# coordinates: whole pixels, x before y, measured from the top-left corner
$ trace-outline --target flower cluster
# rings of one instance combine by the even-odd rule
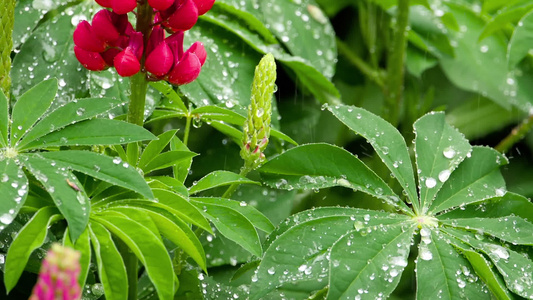
[[[42,264],[37,283],[34,288],[29,300],[51,300],[58,299],[73,300],[81,298],[81,290],[77,280],[80,273],[80,267],[79,263],[80,253],[70,248],[64,247],[58,244],[53,244]]]
[[[77,58],[84,67],[93,71],[101,71],[113,66],[119,75],[125,77],[134,75],[141,71],[150,73],[149,80],[167,80],[173,84],[180,85],[189,83],[197,78],[206,59],[206,50],[201,42],[194,43],[188,50],[184,51],[183,41],[184,31],[191,29],[196,24],[199,15],[205,14],[213,5],[215,0],[147,0],[152,9],[151,17],[152,23],[150,29],[143,32],[136,32],[128,20],[127,14],[137,8],[137,0],[95,0],[98,4],[111,10],[103,9],[97,12],[94,16],[91,23],[84,21],[80,22],[74,32],[74,51]],[[169,32],[170,36],[166,37],[165,32]]]

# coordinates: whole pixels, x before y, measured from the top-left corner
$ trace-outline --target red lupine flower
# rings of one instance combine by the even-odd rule
[[[190,52],[186,52],[182,58],[176,64],[171,71],[168,77],[169,82],[176,85],[182,85],[187,84],[193,81],[198,77],[201,70],[201,64],[199,59],[194,53]]]
[[[128,13],[132,11],[136,8],[137,4],[137,0],[112,0],[111,3],[111,7],[115,13],[120,14],[124,14]]]
[[[196,23],[198,19],[198,10],[193,0],[180,0],[175,2],[180,4],[176,5],[176,9],[170,16],[168,20],[169,26],[176,31],[179,30],[185,31],[191,29]]]
[[[194,2],[198,10],[198,14],[201,15],[205,14],[205,13],[211,9],[215,2],[215,0],[194,0]]]
[[[167,9],[174,4],[175,0],[148,0],[149,5],[155,9],[158,10],[165,10]]]
[[[72,249],[57,244],[53,244],[42,264],[37,283],[34,288],[29,300],[54,300],[58,299],[67,300],[76,300],[81,298],[81,290],[77,280],[80,273],[80,264],[79,266],[80,253]]]
[[[173,65],[174,61],[174,56],[170,48],[165,41],[161,42],[148,56],[146,60],[145,65],[147,71],[153,74],[157,77],[161,77],[165,75],[169,72]]]
[[[114,66],[120,76],[124,77],[128,77],[134,75],[140,71],[140,63],[132,50],[128,47],[117,55],[115,56],[114,61]]]
[[[87,51],[96,52],[100,52],[104,51],[106,47],[105,42],[100,39],[96,34],[94,34],[91,26],[88,22],[84,20],[79,23],[75,30],[73,34],[73,38],[75,45]]]
[[[134,30],[129,22],[127,15],[124,14],[120,15],[104,9],[103,9],[98,12],[94,15],[92,22],[92,29],[95,35],[99,37],[102,40],[111,45],[115,45],[120,36],[125,34],[126,30]]]
[[[97,52],[92,52],[85,50],[78,46],[74,46],[74,52],[76,57],[81,64],[87,69],[93,71],[101,71],[107,68],[110,64],[106,62],[102,56]]]

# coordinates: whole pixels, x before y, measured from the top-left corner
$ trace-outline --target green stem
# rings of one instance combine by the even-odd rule
[[[148,81],[146,80],[145,73],[140,72],[130,78],[130,89],[131,93],[130,96],[130,100],[127,118],[128,122],[141,126],[143,125],[144,121],[144,111]]]
[[[373,81],[382,88],[384,87],[383,74],[381,70],[377,70],[372,67],[354,53],[344,42],[337,38],[337,43],[339,54],[341,54],[351,63],[356,67],[367,77]]]
[[[505,153],[515,144],[525,137],[525,136],[533,127],[533,114],[527,118],[520,124],[513,129],[510,134],[501,141],[495,148],[495,149],[501,153]]]
[[[186,123],[184,135],[183,142],[185,145],[186,147],[188,143],[188,140],[191,128],[191,122],[193,117],[189,114],[188,114],[186,118]]]
[[[11,66],[11,52],[13,45],[12,34],[14,23],[15,0],[4,0],[0,2],[0,11],[2,12],[0,15],[0,88],[8,98],[11,84],[10,72]]]
[[[135,255],[123,241],[117,239],[116,244],[119,251],[123,260],[126,269],[128,281],[128,300],[137,300],[137,290],[138,274],[137,259]]]
[[[397,125],[399,121],[400,107],[403,95],[404,81],[404,74],[405,54],[407,43],[407,30],[409,15],[409,0],[398,0],[398,11],[396,21],[396,30],[394,34],[392,47],[388,56],[387,67],[387,78],[385,88],[385,98],[384,115],[387,120],[394,125]]]
[[[233,194],[237,188],[240,184],[238,183],[232,183],[222,196],[222,198],[230,198]],[[245,176],[252,170],[250,168],[246,167],[246,162],[244,167],[243,165],[243,167],[238,175]]]

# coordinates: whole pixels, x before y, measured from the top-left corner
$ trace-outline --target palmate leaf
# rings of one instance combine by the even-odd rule
[[[329,262],[327,258],[331,247],[344,235],[358,229],[367,233],[377,229],[379,225],[405,224],[410,218],[402,215],[352,208],[320,208],[312,210],[305,211],[292,216],[269,236],[265,244],[266,249],[255,275],[256,281],[253,277],[250,293],[250,299],[262,299],[275,289],[294,292],[304,292],[308,294],[321,289],[328,284],[328,273],[330,269]]]
[[[285,189],[316,189],[337,186],[345,187],[364,192],[382,200],[398,209],[410,214],[410,210],[399,198],[385,182],[356,157],[342,148],[327,144],[309,144],[293,148],[270,160],[257,170],[262,173],[262,177],[267,184],[273,187]]]
[[[514,69],[517,64],[524,58],[528,55],[529,50],[532,48],[533,44],[531,40],[533,37],[533,11],[530,11],[526,14],[520,19],[519,24],[514,31],[508,46],[507,57],[508,66],[510,70]]]
[[[80,274],[78,278],[78,282],[81,287],[85,285],[89,272],[92,254],[91,249],[89,228],[87,227],[85,230],[76,241],[74,244],[70,238],[68,227],[65,231],[63,238],[63,245],[74,249],[80,252],[80,261],[79,259],[80,267]]]
[[[170,130],[163,133],[156,138],[158,139],[153,140],[148,143],[139,159],[138,165],[141,169],[145,167],[149,163],[159,154],[163,151],[165,147],[169,144],[171,140],[176,134],[177,130]]]

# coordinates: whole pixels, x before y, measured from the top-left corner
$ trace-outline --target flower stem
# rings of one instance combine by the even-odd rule
[[[127,120],[129,122],[137,125],[142,126],[144,122],[144,111],[148,82],[145,77],[145,73],[140,72],[130,78],[130,90],[131,90],[129,107],[128,111]]]
[[[188,143],[189,134],[191,129],[191,122],[193,117],[189,114],[188,114],[186,118],[186,123],[184,135],[183,142],[185,145],[186,147]]]
[[[222,198],[230,198],[233,194],[237,188],[240,184],[238,183],[232,183],[222,196]],[[245,167],[244,165],[239,174],[239,175],[244,176],[245,176],[252,170],[248,168],[247,168],[245,162]]]
[[[14,20],[15,0],[5,0],[0,2],[0,11],[2,12],[0,15],[0,88],[8,98],[11,84],[10,74],[11,64],[11,51],[13,46],[12,33],[14,25]]]
[[[515,127],[509,134],[509,135],[502,140],[495,148],[495,149],[501,153],[506,153],[511,147],[522,139],[523,139],[526,134],[533,128],[533,114],[527,118],[520,124]]]
[[[343,55],[349,62],[359,69],[360,72],[373,81],[380,87],[382,88],[384,87],[382,70],[377,70],[368,64],[351,50],[348,45],[339,39],[337,39],[337,45],[339,53]]]
[[[404,72],[405,54],[407,43],[406,35],[407,36],[409,13],[409,0],[398,0],[398,11],[396,19],[396,30],[394,34],[392,47],[388,57],[387,66],[387,78],[385,88],[385,98],[384,115],[387,120],[394,125],[397,125],[399,121],[400,107],[403,95],[404,83]]]

